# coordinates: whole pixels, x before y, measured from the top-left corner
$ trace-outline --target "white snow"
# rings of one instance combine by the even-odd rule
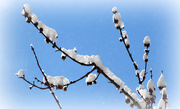
[[[33,24],[38,24],[38,19],[37,15],[33,14],[31,15],[32,21]]]
[[[150,90],[155,91],[155,87],[154,83],[152,79],[150,79],[147,84],[147,86],[148,90],[152,89]]]
[[[52,42],[56,42],[57,41],[57,37],[58,37],[57,33],[54,29],[47,27],[47,32],[45,36],[49,38]]]
[[[87,78],[86,79],[86,83],[90,82],[94,82],[96,78],[97,75],[95,74],[91,74],[93,73],[89,74]]]
[[[24,8],[21,13],[24,17],[27,17],[28,15],[24,10]]]
[[[58,36],[56,31],[53,29],[47,26],[42,22],[40,22],[42,21],[38,22],[38,29],[41,30],[41,29],[44,31],[42,31],[44,35],[48,38],[49,38],[49,41],[50,39],[53,43],[57,41]]]
[[[142,108],[142,109],[146,109],[146,102],[142,99],[143,100],[138,100],[138,102]]]
[[[140,78],[143,78],[145,75],[145,69],[143,69],[140,74]]]
[[[42,27],[43,31],[43,33],[46,37],[50,38],[47,36],[50,28],[44,24]]]
[[[117,7],[113,7],[112,10],[113,13],[116,13],[117,11]]]
[[[126,47],[128,47],[129,49],[130,45],[130,41],[128,37],[125,39],[125,43]]]
[[[24,76],[24,70],[22,69],[18,71],[19,72],[15,74],[20,78],[24,78],[25,74]]]
[[[126,30],[122,31],[122,36],[123,38],[127,38],[128,36],[126,31],[124,31]]]
[[[117,13],[113,15],[113,21],[115,24],[114,20],[119,20],[117,21],[121,20],[121,17],[120,13]]]
[[[165,101],[161,98],[158,104],[158,109],[170,109],[169,104],[169,102],[167,101]]]
[[[148,58],[147,53],[145,53],[144,52],[143,59],[146,63],[148,60]]]
[[[150,37],[148,36],[146,36],[143,41],[144,45],[150,45]]]
[[[23,6],[23,10],[24,8],[25,12],[30,13],[31,11],[31,9],[29,5],[28,4],[24,4]]]
[[[144,89],[144,85],[140,84],[138,88],[138,90]]]
[[[120,27],[120,28],[124,28],[124,23],[122,21],[120,13],[117,13],[113,15],[113,22],[115,23],[115,27],[121,26]],[[118,22],[117,23],[115,22],[117,19]]]
[[[124,89],[127,93],[131,94],[132,92],[130,88],[128,88],[127,84],[125,87],[124,85]]]
[[[59,86],[63,86],[69,84],[69,80],[63,76],[56,76],[54,77],[50,76],[46,76],[48,81],[50,85]],[[43,82],[46,83],[45,77],[44,79],[43,77]]]
[[[46,25],[41,21],[39,21],[38,23],[38,27],[39,31],[40,29],[44,29],[44,28]]]
[[[31,47],[33,47],[33,44],[30,44]]]
[[[139,70],[135,70],[135,71],[136,76],[139,72]]]
[[[166,87],[166,82],[162,73],[159,79],[158,78],[157,86],[160,87]]]
[[[105,74],[106,75],[113,81],[120,86],[120,90],[119,88],[120,92],[123,87],[124,89],[124,83],[121,79],[116,76],[105,66],[103,64],[101,61],[100,57],[98,55],[96,56],[94,55],[90,56],[84,55],[80,55],[75,52],[76,51],[75,49],[71,50],[67,50],[64,48],[60,49],[67,54],[69,56],[75,60],[81,63],[88,64],[95,63],[95,65],[101,69]]]
[[[133,93],[132,92],[131,97],[136,101],[138,101],[138,97],[137,94]]]
[[[25,13],[27,13],[23,15],[28,15],[24,17],[30,17],[32,13],[31,10],[30,6],[28,4],[24,4],[23,7]]]
[[[150,96],[147,89],[140,89],[139,91],[141,95],[142,95],[144,99],[149,98],[150,98]]]
[[[165,88],[163,88],[160,93],[163,95],[165,95],[163,94],[167,95],[167,89]]]

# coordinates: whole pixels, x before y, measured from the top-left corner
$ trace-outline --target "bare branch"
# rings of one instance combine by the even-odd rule
[[[96,69],[95,66],[93,69],[86,74],[80,78],[74,81],[71,81],[68,85],[67,83],[67,87],[68,86],[77,82],[81,80],[86,77]],[[66,86],[66,85],[65,85],[65,86]]]
[[[54,87],[51,87],[45,74],[40,65],[36,54],[33,46],[31,46],[31,48],[33,52],[38,66],[41,72],[44,77],[47,84],[48,88],[56,101],[60,109],[62,109],[62,108],[59,101],[55,95],[55,94],[52,88]]]
[[[34,87],[39,88],[37,89],[41,89],[44,90],[49,88],[47,87],[43,88],[38,86],[33,83],[29,82],[27,79],[23,78],[22,79]]]

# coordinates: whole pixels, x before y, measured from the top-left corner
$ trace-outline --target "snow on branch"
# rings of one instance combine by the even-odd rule
[[[61,105],[57,97],[54,92],[54,90],[49,81],[48,82],[48,77],[47,79],[46,75],[42,69],[40,65],[36,54],[34,48],[32,44],[31,43],[31,48],[35,57],[37,64],[44,78],[44,80],[46,84],[48,87],[48,88],[56,101],[60,109],[62,109]],[[64,88],[64,90],[65,90],[65,89]]]
[[[101,74],[106,78],[118,89],[120,93],[124,93],[125,97],[125,102],[129,104],[131,107],[136,106],[140,109],[152,108],[152,104],[155,103],[156,96],[154,83],[152,79],[152,70],[150,70],[151,74],[151,78],[148,82],[147,85],[147,89],[144,89],[143,83],[146,77],[147,71],[146,73],[147,68],[148,56],[150,44],[150,39],[147,35],[143,41],[145,48],[146,46],[145,53],[143,56],[143,59],[145,63],[145,68],[139,74],[139,70],[138,65],[134,60],[129,50],[130,46],[130,41],[126,31],[124,29],[124,24],[121,18],[121,17],[120,13],[117,13],[117,9],[115,6],[112,10],[113,14],[114,13],[113,17],[113,21],[117,30],[120,30],[120,33],[121,37],[119,38],[120,42],[123,42],[126,49],[133,64],[135,69],[136,75],[138,78],[139,83],[139,87],[136,89],[142,99],[138,98],[137,94],[133,93],[132,92],[130,88],[126,86],[124,82],[106,67],[102,62],[99,55],[92,55],[90,56],[77,54],[77,50],[76,48],[72,49],[67,49],[59,47],[56,44],[58,36],[56,30],[53,29],[47,26],[41,21],[39,21],[37,16],[33,13],[32,14],[31,9],[28,4],[24,4],[22,14],[26,18],[26,22],[29,23],[31,22],[39,31],[45,38],[45,42],[49,44],[49,43],[52,44],[52,47],[57,49],[54,51],[60,51],[62,52],[61,56],[62,60],[65,60],[67,56],[68,57],[75,62],[83,66],[92,66],[92,70],[86,73],[85,75],[74,81],[70,81],[66,78],[63,76],[57,76],[53,77],[51,76],[47,76],[42,69],[40,65],[34,49],[33,45],[31,45],[31,48],[35,57],[38,66],[43,76],[43,82],[40,82],[43,84],[48,87],[43,88],[36,86],[34,82],[32,83],[25,79],[24,71],[20,70],[16,75],[24,80],[28,83],[32,85],[30,88],[32,89],[32,87],[36,87],[40,89],[49,89],[51,93],[56,101],[60,109],[62,109],[61,105],[60,105],[59,101],[55,95],[54,91],[54,87],[56,87],[56,89],[62,89],[66,91],[68,86],[77,82],[87,77],[86,80],[86,84],[88,85],[92,85],[92,83],[96,84],[98,82],[96,81],[100,74]],[[163,74],[162,74],[158,82],[158,88],[161,90],[162,98],[159,103],[158,106],[160,108],[165,105],[165,109],[168,105],[167,93],[166,86]],[[98,75],[91,73],[95,70],[97,70]],[[37,78],[35,80],[39,81]]]
[[[167,84],[164,78],[163,71],[161,73],[161,77],[160,75],[158,82],[157,81],[157,85],[160,91],[160,93],[162,96],[158,103],[159,104],[155,107],[153,108],[156,109],[170,109],[168,98],[168,92],[167,94],[166,84]]]
[[[143,105],[141,105],[145,102],[142,103],[142,100],[138,99],[139,98],[135,96],[134,97],[135,93],[127,92],[130,90],[125,90],[129,87],[125,86],[124,87],[124,82],[110,71],[102,62],[99,56],[97,56],[91,55],[93,56],[80,55],[75,52],[70,51],[72,50],[67,50],[64,48],[61,50],[63,51],[70,56],[74,58],[72,59],[79,61],[77,62],[90,63],[94,63],[95,68],[97,68],[100,72],[103,75],[113,84],[114,84],[117,89],[122,93],[123,93],[127,96],[128,96],[131,101],[133,102],[133,105],[135,105],[139,108],[142,108]],[[92,81],[91,82],[95,79],[95,75],[93,75],[92,79],[91,77]]]
[[[140,84],[142,84],[144,81],[146,77],[147,72],[146,71],[148,59],[148,55],[149,51],[148,47],[150,46],[150,39],[147,35],[143,41],[145,47],[146,47],[144,56],[143,57],[145,64],[145,72],[143,76],[142,78],[141,76],[140,74],[139,76],[139,72],[138,69],[139,71],[138,65],[134,60],[132,56],[132,55],[129,50],[130,46],[130,42],[129,38],[127,34],[127,31],[123,30],[125,29],[123,21],[122,21],[120,13],[117,13],[117,7],[114,7],[112,10],[113,14],[114,13],[113,17],[113,21],[117,30],[121,31],[120,32],[121,37],[119,38],[120,42],[123,42],[127,51],[132,62],[136,71],[136,76],[138,77],[139,83]],[[141,77],[142,79],[141,81]]]
[[[60,51],[64,54],[62,54],[62,59],[64,60],[66,56],[68,57],[77,63],[84,66],[94,66],[98,71],[100,73],[106,77],[112,84],[114,84],[117,89],[119,89],[120,92],[125,94],[126,96],[130,98],[130,99],[133,103],[134,106],[135,104],[138,108],[142,108],[140,101],[135,93],[133,93],[127,92],[126,88],[124,88],[124,82],[110,71],[102,62],[99,56],[97,55],[88,56],[86,55],[81,55],[77,54],[77,50],[75,49],[71,50],[67,50],[64,48],[58,47],[55,42],[57,41],[57,33],[53,30],[46,26],[43,22],[36,20],[37,21],[36,24],[33,22],[32,17],[32,13],[30,9],[29,5],[24,5],[23,12],[23,16],[27,17],[27,21],[28,23],[32,22],[32,23],[46,39],[44,40],[48,43],[51,43],[53,46],[53,48],[56,48],[56,51]],[[44,73],[40,66],[36,55],[34,50],[33,46],[31,46],[37,62],[37,64],[44,77],[44,83],[47,84],[47,85],[52,93],[53,95],[54,91],[52,89],[51,85],[56,86],[58,86],[54,83],[58,83],[53,81],[52,81],[49,79],[53,77],[47,77]],[[114,9],[115,11],[113,11],[116,15],[113,16],[113,19],[114,23],[118,23],[117,24],[116,28],[122,30],[119,28],[124,28],[124,25],[121,19],[121,17],[119,13],[117,13],[115,12],[118,10]],[[125,43],[127,50],[130,46],[130,45],[128,37],[126,37],[125,42],[123,39],[124,45]],[[137,70],[138,68],[136,62],[132,61]],[[86,79],[90,78],[92,74],[91,75],[87,74],[89,75],[85,75],[86,76],[90,76]],[[60,107],[58,100],[56,100],[59,105]],[[95,77],[93,77],[93,80],[95,80]],[[90,82],[94,82],[96,81],[92,81]],[[63,85],[65,84],[61,84],[61,86]],[[91,77],[90,81],[92,79]],[[87,82],[89,82],[88,79]],[[57,98],[55,97],[54,97],[55,99]],[[71,81],[70,84],[72,83]],[[37,20],[37,17],[36,18]],[[122,33],[121,34],[122,36]],[[98,75],[99,77],[99,74]]]
[[[37,89],[42,89],[43,90],[48,89],[48,87],[42,88],[44,87],[40,87],[36,85],[35,86],[35,81],[32,82],[34,83],[32,83],[25,78],[24,70],[22,69],[18,71],[19,72],[15,74],[19,77],[17,78],[21,78],[29,84],[33,86],[30,86],[30,90],[31,89],[34,87],[39,88]]]

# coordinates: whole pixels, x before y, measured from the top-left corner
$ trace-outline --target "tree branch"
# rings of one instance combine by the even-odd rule
[[[37,89],[41,89],[44,90],[49,88],[47,87],[43,88],[38,86],[33,83],[29,82],[26,78],[25,80],[25,77],[23,78],[22,79],[34,87],[39,88]]]
[[[94,64],[95,63],[89,64],[82,63],[76,60],[62,50],[61,47],[58,47],[55,42],[54,44],[49,38],[45,36],[45,34],[41,32],[41,33],[45,38],[49,40],[49,41],[53,46],[51,47],[56,48],[57,48],[57,50],[62,52],[63,53],[72,60],[81,65],[86,66],[93,66]],[[36,25],[31,22],[34,26],[38,29],[37,25]]]
[[[139,91],[138,89],[137,91],[140,96],[146,103],[147,106],[148,104],[148,103],[144,98]]]
[[[72,81],[68,84],[66,85],[68,86],[77,82],[81,80],[86,77],[96,69],[95,66],[93,69],[86,74],[80,78],[74,81]]]
[[[139,69],[137,65],[133,63],[135,62],[132,56],[132,55],[129,50],[126,46],[124,38],[122,34],[122,29],[120,27],[119,31],[120,29],[120,34],[125,47],[127,51],[132,62],[136,71],[137,70]]]
[[[132,56],[132,55],[129,50],[127,46],[126,48],[125,40],[122,34],[122,29],[120,27],[119,31],[120,29],[120,34],[125,47],[127,51],[132,62],[134,66],[135,70],[139,70],[139,69]],[[145,78],[145,75],[142,81],[140,78],[140,76],[138,72],[136,76],[137,77],[138,77],[139,84],[142,84],[144,82]],[[146,76],[146,71],[147,63],[145,63],[145,74]]]
[[[33,52],[38,66],[41,72],[44,77],[47,84],[48,88],[56,101],[60,109],[62,109],[62,108],[58,99],[55,95],[55,94],[52,88],[54,87],[51,87],[45,74],[40,65],[36,54],[33,46],[31,44],[31,48]]]
[[[84,66],[92,66],[96,67],[100,72],[101,70],[101,72],[110,82],[114,84],[116,88],[120,89],[121,88],[119,84],[117,83],[111,78],[106,74],[108,72],[104,73],[106,72],[102,70],[104,69],[99,68],[102,67],[102,66],[99,66],[94,63],[89,64],[89,63],[87,64],[80,62],[72,57],[67,53],[62,50],[60,46],[59,48],[56,44],[57,43],[54,43],[50,40],[49,39],[50,42],[53,46],[53,48],[57,48],[57,50],[62,52],[63,53],[72,60],[77,63]],[[121,93],[123,93],[131,99],[139,109],[141,109],[141,107],[139,103],[134,99],[133,100],[133,96],[132,98],[130,94],[123,89],[122,88]],[[46,81],[48,82],[46,77],[44,73],[41,68],[37,59],[37,57],[34,51],[34,48],[32,47],[33,52],[35,56],[37,63],[38,66],[42,73],[45,78]],[[59,101],[55,98],[57,98],[54,94],[53,92],[52,94],[56,100],[56,101],[60,108],[61,109],[61,108]],[[134,61],[128,49],[126,48],[130,57],[131,57],[132,62],[134,62]],[[138,69],[138,65],[137,67],[135,63],[134,64],[135,69]],[[37,25],[35,25],[32,23],[37,29],[38,29]],[[42,33],[45,38],[47,39],[47,37]],[[51,88],[48,84],[48,86],[51,91]],[[116,77],[112,72],[111,73]],[[104,66],[103,66],[103,67],[108,68]],[[120,79],[119,77],[118,79]]]

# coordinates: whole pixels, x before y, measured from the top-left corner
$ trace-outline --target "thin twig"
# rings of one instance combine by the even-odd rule
[[[120,29],[120,34],[125,47],[127,51],[132,62],[134,66],[135,70],[139,70],[138,66],[136,65],[131,53],[130,52],[129,50],[126,46],[124,38],[122,34],[122,29],[120,27],[119,31]],[[136,76],[137,77],[138,77],[139,84],[143,84],[141,83],[145,80],[145,76],[142,81],[140,78],[140,76],[138,72]],[[145,66],[145,70],[147,65],[147,63]]]
[[[39,63],[38,59],[33,46],[31,46],[31,48],[33,52],[38,66],[41,72],[44,77],[48,87],[50,91],[57,103],[60,109],[62,109],[62,108],[59,101],[55,95],[54,91],[52,90],[47,78]]]
[[[81,80],[86,77],[96,69],[95,66],[93,69],[86,74],[80,78],[74,81],[72,81],[68,84],[66,85],[68,86],[77,82]]]
[[[95,80],[97,80],[100,74],[99,72]]]
[[[43,88],[38,86],[33,83],[29,82],[27,79],[23,78],[22,79],[34,87],[39,88],[37,89],[41,89],[44,90],[49,88],[47,87]]]
[[[124,40],[122,40],[128,53],[130,58],[132,62],[132,63],[134,63],[134,59],[133,59],[132,55],[129,50],[126,46],[124,38],[122,34],[122,29],[121,28],[119,29],[120,31],[121,38]],[[139,66],[137,66],[134,64],[133,64],[135,69],[136,70],[140,69],[137,67]]]

